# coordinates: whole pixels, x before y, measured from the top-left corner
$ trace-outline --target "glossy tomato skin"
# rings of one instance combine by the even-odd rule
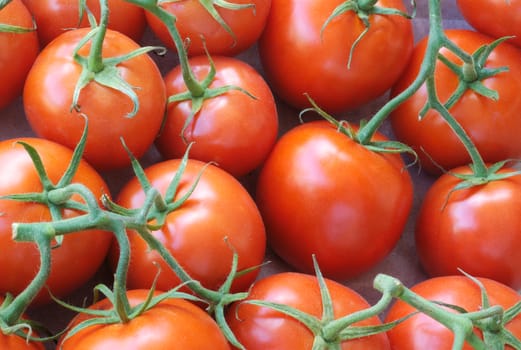
[[[144,154],[152,144],[159,130],[164,113],[166,101],[166,93],[161,73],[153,60],[146,54],[121,63],[118,68],[123,79],[133,86],[139,100],[139,111],[132,117],[127,116],[133,109],[132,99],[122,93],[94,82],[89,83],[80,93],[78,103],[82,111],[89,119],[89,129],[84,156],[97,170],[108,170],[124,167],[130,163],[128,155],[120,140],[122,137],[131,152],[138,158]],[[65,32],[44,49],[38,57],[27,78],[24,89],[24,108],[29,124],[37,135],[73,148],[80,138],[85,126],[85,120],[75,111],[70,112],[75,86],[81,72],[81,67],[73,59],[72,53],[78,43],[90,29],[83,28]],[[103,47],[103,57],[112,57],[129,53],[140,46],[119,32],[108,30]],[[80,55],[87,56],[90,48],[90,43],[79,51]]]
[[[232,261],[232,247],[238,254],[238,271],[263,264],[266,240],[263,222],[254,201],[245,189],[233,176],[211,164],[205,169],[194,191],[186,202],[168,216],[163,228],[152,233],[167,248],[193,279],[200,281],[207,288],[218,289],[230,272]],[[130,241],[131,259],[128,275],[128,287],[133,288],[150,288],[158,270],[154,262],[158,263],[161,270],[157,285],[159,289],[168,290],[179,284],[179,280],[170,268],[155,251],[150,251],[146,243],[136,232],[128,230],[128,236]],[[180,165],[180,160],[175,159],[157,163],[146,169],[146,174],[153,187],[164,194]],[[135,178],[125,185],[119,194],[117,200],[120,205],[130,208],[137,208],[143,204],[144,194]],[[183,174],[176,200],[186,193],[206,163],[190,159]],[[236,291],[245,291],[256,278],[259,270],[255,270],[236,279],[232,289]],[[110,258],[111,264],[114,268],[119,254],[115,245]]]
[[[177,18],[176,25],[183,40],[189,39],[188,54],[192,56],[205,54],[204,44],[210,54],[214,54],[232,56],[236,55],[252,46],[259,38],[264,28],[269,13],[272,0],[235,0],[231,3],[240,5],[249,4],[254,4],[254,9],[250,8],[235,10],[229,10],[216,6],[217,11],[235,34],[236,40],[216,21],[211,16],[198,0],[187,0],[178,2],[163,2],[160,6]],[[149,12],[146,13],[147,22],[153,32],[165,46],[172,50],[176,51],[176,47],[166,27],[159,19]]]
[[[457,103],[450,109],[451,113],[466,131],[484,159],[490,163],[521,156],[521,140],[518,136],[521,132],[521,121],[518,116],[521,105],[521,96],[518,92],[521,88],[521,50],[504,42],[496,48],[485,64],[487,68],[509,67],[509,71],[483,80],[483,85],[499,93],[499,100],[495,101],[477,94],[471,90],[467,91]],[[470,163],[470,157],[459,139],[437,112],[429,111],[422,120],[418,119],[419,111],[424,107],[427,97],[427,91],[425,85],[397,108],[390,116],[392,127],[397,139],[409,145],[417,151],[422,168],[428,173],[440,175],[440,167],[447,170]],[[491,43],[494,39],[470,30],[455,29],[446,31],[447,37],[468,53],[472,53],[484,44]],[[457,76],[438,59],[435,72],[436,90],[441,101],[445,102],[456,89],[458,82]],[[426,38],[416,46],[408,68],[390,92],[393,96],[404,90],[415,78],[420,66],[426,47]],[[445,48],[440,52],[452,61],[460,63]]]
[[[521,48],[521,0],[500,1],[492,0],[457,0],[456,3],[462,15],[466,21],[478,31],[496,38],[507,36],[515,36],[507,41]]]
[[[428,274],[433,276],[457,274],[459,268],[472,275],[491,278],[517,289],[521,288],[521,274],[519,270],[521,259],[518,248],[521,244],[521,175],[515,176],[466,189],[453,191],[454,187],[462,181],[450,174],[445,174],[436,180],[423,199],[417,221],[415,234],[417,251],[422,265]],[[453,170],[457,173],[471,173],[467,166]],[[501,172],[515,171],[507,168]]]
[[[229,345],[215,322],[210,316],[197,306],[186,300],[178,298],[170,298],[163,301],[144,313],[124,324],[98,325],[89,327],[73,335],[65,340],[63,335],[57,346],[57,349],[68,350],[87,350],[96,349],[100,350],[123,349],[141,350],[150,349],[170,349],[174,350],[189,349],[205,349],[230,350]],[[131,290],[127,292],[131,307],[146,301],[149,290]],[[111,303],[104,299],[91,306],[90,309],[101,310],[112,308]],[[80,314],[70,322],[71,327],[88,318],[85,314]]]
[[[0,84],[0,110],[8,105],[21,95],[25,79],[31,67],[39,52],[39,45],[36,31],[21,33],[9,33],[0,31],[0,75],[2,78],[2,84]],[[0,10],[0,23],[27,28],[34,28],[31,15],[21,0],[14,0]]]
[[[342,15],[328,24],[321,37],[321,28],[332,12],[343,0],[314,1],[310,0],[273,0],[266,27],[259,41],[259,51],[263,67],[268,81],[278,96],[287,103],[299,109],[309,107],[309,102],[304,93],[308,93],[321,108],[333,113],[355,108],[381,95],[393,85],[405,67],[413,47],[412,23],[401,16],[371,16],[369,30],[354,51],[350,68],[347,67],[350,47],[364,29],[362,22],[353,11]],[[382,0],[377,2],[377,6],[405,9],[402,0]]]
[[[18,294],[27,286],[37,272],[40,261],[39,251],[34,244],[14,242],[12,238],[12,224],[18,222],[38,222],[51,220],[48,208],[42,204],[26,203],[10,200],[0,200],[0,210],[3,214],[0,218],[0,245],[2,253],[0,255],[0,294],[10,293]],[[105,260],[113,236],[108,232],[97,230],[90,230],[66,235],[61,246],[52,250],[51,257],[51,272],[47,284],[53,295],[59,298],[67,295],[86,283],[97,271]],[[30,144],[39,152],[48,175],[55,184],[59,180],[69,163],[72,153],[69,149],[50,141],[34,138],[4,140],[0,142],[0,160],[2,167],[0,174],[0,195],[34,192],[40,192],[42,187],[31,160],[22,146],[14,142],[21,140]],[[101,176],[83,160],[73,181],[83,183],[98,199],[104,193],[109,194],[108,188]],[[44,289],[37,297],[34,304],[44,304],[52,299]],[[73,217],[79,214],[66,209],[63,213],[64,218]]]
[[[35,20],[38,27],[38,37],[42,46],[46,45],[65,31],[78,28],[89,27],[88,17],[86,13],[81,21],[79,15],[79,1],[75,0],[22,0],[31,12]],[[108,27],[124,34],[136,41],[140,40],[144,32],[146,25],[144,10],[137,6],[129,3],[123,0],[108,0],[109,14],[109,20]],[[94,15],[98,23],[100,19],[100,2],[97,0],[87,0],[86,3],[88,8]]]
[[[274,349],[279,350],[304,350],[311,349],[314,337],[311,331],[298,321],[277,311],[271,309],[244,303],[238,301],[231,306],[226,315],[228,323],[241,344],[248,350]],[[322,302],[317,277],[305,274],[292,272],[284,272],[267,276],[254,284],[246,300],[260,300],[284,304],[302,311],[320,319],[322,315]],[[335,318],[341,317],[369,307],[368,301],[351,289],[334,281],[326,279],[326,284],[331,295]],[[341,348],[345,350],[380,349],[390,349],[389,342],[384,332],[376,335],[343,342]],[[361,326],[377,325],[381,323],[376,316],[354,325]]]
[[[313,273],[312,257],[315,253],[323,274],[335,279],[350,278],[371,268],[391,251],[400,237],[410,211],[412,202],[412,181],[399,155],[381,154],[370,151],[339,132],[335,126],[325,121],[316,121],[303,124],[294,128],[281,137],[261,169],[257,185],[256,200],[265,221],[269,242],[274,251],[287,262],[298,270]],[[383,135],[376,134],[375,139],[384,140]]]
[[[173,103],[168,106],[166,119],[156,143],[159,150],[165,158],[181,158],[185,152],[189,143],[194,142],[190,150],[190,158],[207,162],[211,161],[235,176],[239,177],[253,171],[264,161],[276,140],[278,129],[277,107],[271,90],[260,74],[252,67],[246,63],[234,58],[223,56],[212,56],[217,71],[215,79],[210,88],[232,85],[240,87],[252,94],[254,98],[238,90],[230,91],[222,95],[207,100],[184,132],[185,141],[181,136],[183,126],[191,113],[191,101]],[[182,75],[181,67],[177,66],[164,77],[168,96],[187,91]],[[189,64],[199,80],[204,80],[210,69],[207,56],[199,56],[190,59]]]
[[[387,333],[393,349],[408,350],[421,350],[425,349],[440,350],[448,350],[452,348],[453,334],[449,329],[423,313],[419,313],[409,318],[392,329]],[[453,275],[428,279],[419,283],[410,289],[426,299],[459,306],[470,312],[480,310],[482,305],[480,290],[477,284],[467,277],[460,275]],[[505,310],[521,300],[520,295],[514,290],[496,281],[484,278],[478,278],[483,284],[489,297],[490,305],[501,305]],[[390,322],[417,311],[402,301],[397,301],[389,310],[384,322]],[[519,339],[521,335],[521,317],[517,316],[505,327]],[[462,350],[470,350],[474,348],[466,342]],[[505,349],[511,349],[508,345]]]
[[[45,350],[43,343],[37,342],[29,342],[24,338],[14,334],[6,334],[0,331],[0,349],[19,350]],[[4,298],[0,295],[0,306],[4,302]],[[32,335],[34,336],[34,332]]]

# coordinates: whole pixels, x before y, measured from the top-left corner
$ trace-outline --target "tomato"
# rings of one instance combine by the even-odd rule
[[[25,79],[39,51],[38,37],[35,31],[20,33],[16,33],[2,32],[0,29],[0,76],[2,76],[2,84],[0,84],[0,110],[8,105],[21,95]],[[0,24],[23,27],[29,29],[34,27],[32,21],[31,15],[21,0],[14,0],[0,10]]]
[[[186,0],[173,2],[163,2],[159,5],[177,18],[176,26],[182,39],[189,39],[188,54],[192,56],[205,54],[204,44],[211,55],[216,54],[233,56],[251,47],[259,38],[264,28],[270,10],[271,0],[239,0],[229,1],[234,5],[242,5],[253,4],[254,8],[248,8],[232,10],[221,7],[210,2],[234,34],[235,38],[227,32],[223,26],[217,22],[203,6],[199,0]],[[166,27],[159,19],[149,12],[145,12],[147,21],[151,29],[164,45],[175,51],[176,47]]]
[[[167,118],[156,144],[162,155],[167,158],[181,158],[190,142],[194,142],[189,154],[191,158],[208,162],[212,161],[235,176],[242,176],[257,168],[266,158],[277,138],[278,124],[277,107],[270,89],[260,74],[252,67],[246,63],[237,59],[223,56],[214,56],[212,59],[218,72],[210,88],[217,88],[230,85],[238,86],[252,94],[254,98],[238,90],[233,90],[205,101],[200,112],[196,114],[183,133],[185,141],[181,136],[184,124],[191,114],[192,102],[188,101],[173,103],[168,107]],[[168,96],[187,91],[182,74],[181,67],[178,66],[166,75],[165,82]],[[188,61],[197,78],[203,81],[210,69],[207,56],[197,56]]]
[[[32,222],[49,221],[51,217],[47,205],[3,199],[0,204],[0,242],[1,251],[0,258],[0,294],[10,293],[17,294],[23,290],[37,273],[40,257],[38,250],[34,244],[15,242],[12,238],[12,224],[20,222]],[[51,261],[51,272],[46,284],[55,297],[63,297],[85,284],[97,271],[105,260],[112,238],[110,233],[98,230],[91,230],[65,235],[61,246],[52,250]],[[2,166],[0,173],[0,195],[36,192],[42,191],[42,187],[31,159],[23,147],[15,142],[21,140],[33,146],[41,156],[46,172],[53,183],[57,183],[65,171],[71,159],[72,151],[58,144],[47,140],[34,138],[7,139],[0,142],[0,162]],[[98,198],[104,193],[109,194],[107,185],[98,173],[86,163],[82,161],[72,181],[82,183]],[[34,304],[42,304],[51,300],[45,288],[37,297]],[[79,214],[71,210],[63,210],[63,218],[73,217]]]
[[[424,197],[418,216],[415,235],[417,251],[421,262],[427,273],[434,276],[456,274],[458,267],[472,275],[491,278],[517,289],[521,288],[521,274],[519,270],[521,257],[517,248],[521,245],[521,218],[519,214],[521,207],[521,175],[494,181],[467,189],[452,191],[462,181],[451,174],[445,174],[435,181]],[[454,169],[455,173],[471,173],[468,167]],[[516,170],[505,168],[500,173]]]
[[[126,323],[92,325],[65,339],[67,333],[63,335],[57,345],[57,349],[67,350],[72,349],[77,350],[130,349],[134,350],[155,349],[207,349],[226,350],[230,348],[226,340],[215,321],[201,309],[189,301],[178,298],[168,298]],[[135,306],[146,301],[148,290],[129,290],[127,294],[131,306]],[[107,310],[114,307],[106,298],[90,306],[90,310]],[[91,318],[84,314],[79,314],[70,322],[69,326],[73,327],[79,323]]]
[[[521,47],[521,0],[510,0],[506,1],[496,0],[457,0],[456,2],[461,14],[468,23],[478,31],[497,38],[505,36],[515,36],[508,41]]]
[[[132,117],[126,117],[134,108],[132,100],[121,92],[94,82],[89,83],[80,93],[78,103],[82,112],[89,117],[89,131],[84,156],[99,171],[124,167],[130,163],[128,155],[119,138],[123,138],[130,151],[138,158],[144,154],[152,144],[159,130],[164,113],[166,101],[166,94],[163,79],[155,62],[147,55],[143,54],[121,63],[117,67],[123,79],[133,87],[139,101],[139,111]],[[73,148],[82,134],[85,122],[76,111],[70,111],[75,87],[81,72],[81,66],[74,61],[72,53],[80,40],[86,35],[89,29],[85,28],[65,32],[50,44],[41,52],[28,75],[25,85],[23,98],[24,108],[28,122],[37,135]],[[103,46],[103,57],[112,57],[126,54],[139,48],[137,44],[118,32],[108,30]],[[90,42],[79,51],[80,55],[87,56],[90,48]]]
[[[410,211],[412,202],[412,184],[411,179],[399,155],[372,152],[338,131],[335,126],[324,120],[306,123],[295,127],[280,138],[260,171],[257,187],[256,200],[265,222],[270,245],[279,256],[299,271],[313,272],[311,255],[315,254],[325,276],[337,279],[343,279],[355,276],[371,268],[392,250],[402,233]],[[377,134],[374,140],[383,140],[384,136]]]
[[[510,70],[482,80],[483,85],[499,93],[499,99],[496,101],[478,94],[472,90],[466,91],[461,98],[449,111],[465,130],[485,160],[492,163],[511,158],[519,158],[521,154],[521,140],[518,136],[521,132],[521,121],[518,116],[521,108],[521,96],[518,92],[521,88],[521,51],[509,44],[501,43],[486,60],[485,68],[498,68],[506,65]],[[460,140],[438,113],[431,110],[420,121],[417,116],[427,101],[427,91],[424,85],[413,95],[396,109],[390,116],[392,127],[397,139],[407,144],[417,151],[422,168],[430,174],[440,174],[440,166],[446,170],[470,163],[470,157]],[[472,53],[481,46],[492,42],[493,38],[468,30],[455,29],[446,31],[447,37],[468,53]],[[440,101],[446,102],[458,85],[457,75],[444,64],[438,60],[435,70],[436,91]],[[426,47],[426,39],[422,39],[415,48],[413,56],[407,69],[392,90],[393,96],[404,90],[416,78]],[[442,48],[441,53],[454,63],[463,63],[447,50]]]
[[[453,334],[449,329],[423,313],[414,315],[387,332],[392,348],[405,350],[422,349],[443,350],[452,348]],[[467,277],[460,275],[455,275],[428,279],[410,288],[413,292],[429,300],[456,305],[470,312],[480,310],[482,305],[480,289],[477,284]],[[490,305],[501,305],[505,310],[521,300],[520,295],[514,290],[496,281],[484,278],[478,279],[484,286],[489,298]],[[389,310],[384,322],[390,322],[411,314],[415,309],[402,301],[397,301]],[[517,316],[505,326],[519,339],[521,335],[521,317]],[[474,349],[466,343],[462,350],[469,350]],[[509,346],[504,349],[511,349]]]
[[[6,335],[0,332],[0,346],[2,349],[17,350],[44,350],[45,348],[43,344],[38,342],[27,342],[27,340],[17,335]]]
[[[86,11],[80,22],[79,11],[79,0],[22,0],[33,15],[38,27],[38,36],[42,46],[46,45],[62,33],[68,30],[78,28],[89,27],[89,23]],[[136,41],[140,40],[145,30],[146,24],[145,14],[143,9],[124,0],[108,0],[109,14],[109,28],[121,32]],[[86,4],[88,8],[94,15],[98,22],[100,19],[100,0],[87,0]]]
[[[303,323],[272,309],[245,303],[240,301],[233,304],[227,312],[226,318],[230,327],[241,344],[248,350],[274,349],[281,350],[289,350],[312,349],[314,335]],[[267,301],[286,305],[297,309],[319,319],[323,316],[323,306],[317,278],[310,275],[292,272],[284,272],[268,276],[258,281],[254,284],[246,301],[251,300]],[[326,280],[326,284],[331,296],[335,319],[368,308],[369,304],[364,298],[350,288],[331,280]],[[375,335],[342,342],[341,349],[347,350],[366,349],[391,349],[385,332]],[[373,317],[352,325],[356,326],[380,325],[380,320],[376,317]],[[329,341],[334,342],[334,338]]]
[[[184,171],[174,200],[181,198],[193,184],[200,172],[204,170],[195,190],[179,208],[169,214],[165,223],[161,229],[153,231],[153,235],[167,248],[193,279],[200,281],[205,287],[216,290],[221,286],[231,269],[233,250],[238,254],[238,271],[262,264],[265,251],[265,232],[262,220],[254,201],[242,185],[231,175],[213,165],[203,168],[205,163],[195,160],[189,160],[187,167]],[[130,243],[131,257],[128,279],[128,288],[150,288],[159,268],[154,263],[159,264],[160,274],[157,284],[158,289],[169,290],[179,284],[179,279],[156,251],[151,251],[145,241],[135,232],[129,230],[128,235]],[[163,194],[179,168],[181,160],[175,159],[157,163],[145,169],[146,175],[153,187]],[[117,198],[119,204],[128,208],[138,208],[144,203],[144,192],[135,177],[123,187]],[[233,291],[245,291],[255,279],[258,273],[257,269],[236,279],[233,285]],[[111,265],[115,267],[118,256],[117,245],[111,252]]]
[[[386,16],[370,15],[370,29],[354,49],[350,67],[348,68],[350,48],[365,28],[360,18],[352,11],[341,15],[328,24],[321,36],[321,28],[333,11],[344,0],[326,0],[322,1],[302,0],[273,0],[266,27],[259,41],[259,51],[262,64],[268,81],[278,96],[288,104],[300,109],[310,106],[304,93],[308,93],[320,107],[331,113],[339,112],[357,107],[381,95],[391,87],[398,78],[405,67],[413,47],[413,35],[411,22],[403,17],[396,15]],[[381,0],[375,5],[405,10],[402,0]]]

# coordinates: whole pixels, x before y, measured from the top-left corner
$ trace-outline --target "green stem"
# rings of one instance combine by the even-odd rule
[[[91,46],[88,58],[88,67],[90,71],[96,73],[100,72],[104,69],[103,58],[102,54],[104,41],[107,30],[109,14],[108,0],[100,0],[100,21],[98,30],[95,35],[91,42]]]
[[[30,283],[21,293],[16,296],[8,306],[0,311],[0,318],[8,325],[12,325],[18,322],[30,304],[47,282],[49,276],[51,271],[51,244],[54,234],[52,227],[48,230],[34,232],[33,230],[29,236],[22,235],[14,237],[17,241],[32,242],[36,243],[40,254],[40,264],[39,271]]]
[[[141,7],[148,11],[160,19],[167,28],[176,47],[182,72],[184,82],[191,95],[195,97],[200,97],[204,95],[206,88],[198,82],[188,62],[188,55],[184,46],[184,43],[180,34],[176,26],[176,18],[157,4],[157,0],[125,0],[128,2]]]

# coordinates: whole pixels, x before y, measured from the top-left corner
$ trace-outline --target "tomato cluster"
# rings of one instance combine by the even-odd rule
[[[450,22],[430,12],[442,5],[436,0],[416,5],[400,0],[236,0],[230,1],[58,0],[13,0],[0,3],[0,107],[0,298],[0,349],[43,349],[31,336],[46,336],[24,321],[28,316],[41,321],[53,335],[67,326],[67,332],[46,343],[49,349],[153,348],[280,349],[445,349],[461,341],[464,349],[495,341],[521,347],[520,306],[521,274],[521,173],[516,162],[521,155],[519,111],[521,107],[521,32],[521,1],[458,1],[441,8],[458,21]],[[383,287],[373,280],[378,273],[391,274],[412,289],[397,283]],[[58,299],[77,304],[92,302],[89,308],[65,307]],[[470,324],[470,331],[463,335],[460,324]],[[489,8],[490,18],[475,9]],[[91,300],[93,289],[103,300]]]

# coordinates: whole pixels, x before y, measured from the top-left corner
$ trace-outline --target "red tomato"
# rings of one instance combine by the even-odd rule
[[[325,276],[339,279],[352,277],[371,268],[391,251],[400,237],[409,214],[412,202],[412,184],[411,179],[399,155],[376,153],[365,148],[337,130],[335,126],[325,121],[304,123],[289,131],[277,143],[260,172],[257,187],[257,203],[265,221],[269,243],[276,253],[291,265],[301,271],[312,272],[313,268],[311,255],[315,254]],[[375,140],[384,140],[383,135],[376,135]]]
[[[90,27],[86,11],[80,23],[79,14],[79,0],[22,0],[33,15],[38,27],[38,35],[41,45],[44,46],[65,31],[78,28]],[[136,41],[140,40],[145,30],[146,24],[145,14],[143,9],[124,0],[108,0],[109,12],[110,12],[108,27],[124,34]],[[94,15],[98,22],[100,19],[100,0],[87,0],[86,3],[88,8]]]
[[[505,36],[516,36],[508,41],[521,47],[521,0],[457,0],[457,5],[462,15],[468,23],[478,31],[497,38]]]
[[[314,335],[303,323],[272,309],[240,302],[236,302],[229,309],[226,316],[229,325],[241,344],[248,350],[262,350],[266,349],[289,350],[306,350],[312,348]],[[247,300],[256,300],[267,301],[286,305],[297,309],[319,319],[323,316],[322,311],[323,307],[317,278],[310,275],[291,272],[286,272],[268,276],[256,282],[251,289]],[[326,284],[331,296],[335,318],[339,318],[367,308],[370,306],[364,298],[350,288],[330,280],[326,280]],[[391,349],[385,332],[375,335],[342,342],[341,349],[347,350],[378,349]],[[354,326],[372,326],[382,324],[377,317],[372,317],[366,320],[354,324]],[[332,343],[336,341],[333,339],[328,340]]]
[[[122,137],[132,153],[139,158],[149,149],[158,133],[164,113],[166,101],[166,94],[163,79],[155,62],[147,55],[143,54],[118,65],[118,69],[123,79],[134,87],[139,101],[139,111],[132,117],[126,117],[134,108],[132,99],[117,90],[92,82],[81,91],[78,102],[82,112],[89,117],[89,131],[84,156],[95,168],[102,170],[120,168],[130,163],[129,157],[120,140]],[[36,134],[73,148],[81,137],[85,122],[76,111],[70,112],[75,87],[81,72],[81,66],[74,61],[72,54],[79,41],[86,35],[89,29],[84,28],[65,32],[45,48],[38,57],[27,78],[24,90],[24,109],[30,125]],[[103,46],[103,57],[112,57],[126,54],[140,47],[119,32],[108,30]],[[90,48],[90,42],[79,51],[80,55],[87,56]]]
[[[30,341],[28,343],[27,339],[14,334],[6,334],[0,331],[0,349],[19,350],[45,350],[43,343]],[[4,302],[4,298],[0,295],[0,306]],[[31,336],[35,336],[34,332]]]
[[[453,274],[457,274],[459,268],[472,275],[491,278],[517,289],[521,288],[521,273],[519,269],[521,258],[518,248],[521,243],[521,174],[506,179],[493,181],[486,184],[452,192],[454,187],[462,181],[451,174],[445,174],[434,183],[425,196],[419,213],[416,230],[416,246],[420,260],[427,273],[434,276]],[[464,167],[453,170],[457,173],[471,173],[469,168]],[[514,171],[514,169],[504,169],[500,172]]]
[[[348,66],[350,48],[365,28],[361,20],[353,11],[341,15],[327,25],[321,37],[321,28],[333,11],[344,0],[273,0],[266,27],[259,41],[260,57],[268,80],[276,93],[287,103],[300,109],[310,106],[304,93],[308,93],[321,108],[333,113],[357,107],[381,95],[393,85],[405,67],[413,47],[413,35],[411,21],[396,15],[387,16],[375,15],[370,16],[370,29],[354,49],[350,69]],[[379,0],[376,5],[384,7],[395,8],[405,11],[402,0]]]
[[[230,272],[232,262],[233,248],[239,256],[238,271],[262,264],[265,251],[265,232],[262,220],[255,203],[243,186],[233,176],[210,164],[204,171],[194,191],[183,205],[168,215],[167,220],[162,229],[153,232],[154,236],[165,246],[191,276],[210,289],[218,289]],[[128,287],[133,288],[150,288],[158,270],[154,262],[159,264],[161,272],[157,285],[157,289],[168,290],[179,284],[179,279],[156,251],[151,251],[146,243],[136,232],[128,230],[131,249],[131,260],[128,275]],[[180,160],[170,160],[154,164],[145,170],[147,177],[154,188],[164,194],[180,165]],[[116,202],[127,208],[138,208],[144,203],[144,193],[136,178],[123,187]],[[183,175],[174,200],[181,198],[193,184],[199,174],[203,169],[204,163],[190,159]],[[233,285],[233,291],[245,291],[256,278],[258,269],[236,279]],[[111,255],[111,263],[114,268],[119,254],[115,246]]]
[[[209,13],[203,6],[199,0],[186,0],[171,2],[163,2],[159,5],[177,18],[176,26],[183,39],[189,38],[190,42],[187,53],[191,56],[205,54],[204,44],[210,54],[218,54],[232,56],[244,51],[257,41],[263,30],[270,10],[271,0],[235,0],[229,2],[235,5],[253,4],[255,8],[249,8],[234,10],[226,9],[210,2],[216,9],[219,14],[235,35],[235,40]],[[176,50],[174,43],[165,25],[151,13],[146,12],[146,19],[154,34],[171,50]]]
[[[452,349],[453,335],[450,330],[432,318],[423,313],[418,313],[388,331],[388,336],[393,349],[410,350],[443,350]],[[426,299],[459,306],[470,312],[480,310],[482,306],[480,290],[477,284],[467,277],[460,275],[434,278],[423,281],[411,288],[412,291]],[[479,279],[484,286],[489,298],[490,305],[500,305],[506,309],[521,301],[520,295],[514,290],[493,280],[480,278]],[[397,301],[389,310],[385,322],[390,322],[398,319],[417,311],[403,301]],[[519,340],[521,336],[521,317],[517,316],[506,326]],[[462,350],[469,350],[474,349],[466,343]],[[508,345],[505,349],[511,349]]]
[[[17,294],[23,290],[37,273],[40,257],[38,250],[34,244],[15,242],[12,238],[12,224],[19,222],[38,222],[51,220],[48,208],[43,204],[23,202],[11,200],[0,200],[0,238],[0,246],[2,250],[0,257],[0,294],[10,293]],[[52,250],[51,272],[47,285],[54,296],[63,297],[85,284],[97,271],[104,261],[108,251],[112,237],[110,233],[97,230],[91,230],[66,235],[61,246]],[[15,142],[21,140],[30,144],[39,152],[49,178],[55,183],[61,178],[71,159],[72,151],[51,141],[33,138],[4,140],[0,142],[0,161],[2,165],[0,172],[0,195],[35,192],[43,191],[33,163],[23,147]],[[104,193],[108,193],[108,187],[96,171],[86,163],[82,161],[73,181],[83,183],[98,198]],[[49,295],[44,289],[34,302],[41,304],[51,300]],[[73,217],[79,214],[71,210],[63,210],[63,218]]]
[[[521,157],[521,120],[518,113],[521,108],[521,51],[509,44],[501,43],[486,60],[485,68],[509,67],[509,71],[485,79],[481,82],[487,87],[498,92],[500,99],[496,101],[480,95],[472,90],[466,91],[460,100],[449,111],[465,130],[478,149],[485,161],[493,163],[502,160]],[[397,108],[390,116],[393,129],[397,138],[417,151],[422,166],[428,173],[439,174],[440,170],[432,161],[447,170],[470,163],[470,158],[464,146],[453,131],[437,112],[430,110],[421,121],[417,118],[427,99],[427,91],[425,84],[411,97]],[[468,53],[472,53],[481,46],[492,42],[493,38],[468,30],[446,30],[449,39]],[[441,102],[446,102],[458,85],[457,75],[438,59],[435,72],[437,94]],[[396,95],[405,89],[416,78],[426,47],[426,39],[422,39],[416,47],[407,69],[392,90],[392,95]],[[462,64],[460,60],[443,48],[440,53],[455,63]]]
[[[190,349],[205,349],[228,350],[229,346],[219,327],[209,315],[189,301],[178,298],[170,298],[161,302],[137,317],[125,323],[94,325],[82,330],[66,339],[66,334],[58,341],[57,349],[68,350],[90,350],[94,349],[101,350],[126,349],[138,350],[159,349],[183,350]],[[147,301],[148,290],[131,290],[127,292],[131,307]],[[94,310],[106,310],[114,307],[106,298],[89,307]],[[79,323],[91,317],[84,314],[80,314],[71,321],[69,326],[73,327]]]
[[[2,32],[0,29],[0,75],[2,78],[2,84],[0,84],[0,110],[4,108],[21,95],[25,79],[39,51],[38,37],[35,31],[20,33],[16,33]],[[0,24],[4,24],[26,28],[32,28],[34,27],[30,13],[24,5],[21,0],[14,0],[0,10]]]
[[[181,136],[184,124],[191,114],[192,101],[186,101],[169,105],[166,121],[156,143],[159,150],[165,158],[181,158],[187,149],[187,143],[195,142],[190,151],[190,158],[208,162],[212,161],[235,176],[242,176],[257,168],[266,158],[277,138],[278,124],[277,107],[270,89],[260,74],[245,62],[225,56],[214,56],[212,59],[217,70],[216,76],[209,88],[216,88],[229,85],[233,85],[243,88],[255,97],[255,99],[240,91],[234,90],[207,100],[184,132],[185,141]],[[181,67],[179,66],[166,75],[165,80],[168,96],[187,91],[182,75]],[[197,78],[201,80],[208,74],[210,67],[206,55],[190,59],[189,63]]]

